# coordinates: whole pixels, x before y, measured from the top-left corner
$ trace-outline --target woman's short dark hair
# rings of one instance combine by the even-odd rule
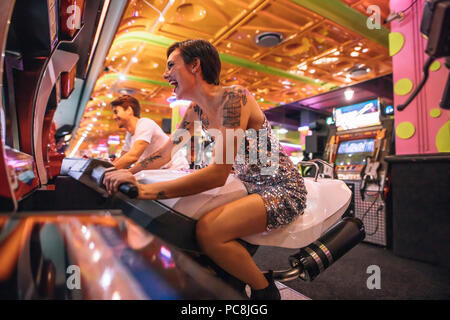
[[[189,64],[196,58],[200,59],[201,68],[204,80],[208,83],[216,85],[219,85],[219,78],[221,70],[221,63],[218,51],[211,43],[205,40],[198,39],[194,40],[190,39],[172,44],[167,51],[167,58],[175,49],[179,49],[183,59],[184,63]]]
[[[114,100],[110,103],[113,108],[119,106],[125,109],[129,106],[132,108],[134,116],[139,118],[140,116],[140,105],[137,99],[129,95],[122,95]]]

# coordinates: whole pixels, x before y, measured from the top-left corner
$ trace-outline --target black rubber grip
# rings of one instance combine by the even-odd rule
[[[138,189],[134,184],[128,183],[124,183],[120,185],[118,189],[120,191],[126,195],[131,198],[136,198],[138,195]]]

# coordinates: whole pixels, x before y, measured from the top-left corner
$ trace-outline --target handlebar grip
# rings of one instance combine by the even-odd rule
[[[134,184],[128,183],[124,183],[120,185],[118,189],[120,191],[126,195],[131,198],[137,198],[138,194],[138,188]]]

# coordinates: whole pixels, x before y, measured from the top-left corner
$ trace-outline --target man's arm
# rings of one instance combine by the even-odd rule
[[[148,146],[148,142],[147,142],[143,140],[137,140],[129,151],[123,153],[120,158],[114,161],[114,165],[116,169],[123,169],[128,168],[139,159],[142,154],[147,146]]]
[[[194,110],[194,105],[191,105],[187,110],[181,122],[179,127],[170,138],[159,150],[155,152],[145,159],[138,163],[133,167],[128,170],[134,174],[142,170],[158,169],[169,162],[173,153],[179,150],[190,138],[194,132],[194,123],[198,118],[198,117]]]

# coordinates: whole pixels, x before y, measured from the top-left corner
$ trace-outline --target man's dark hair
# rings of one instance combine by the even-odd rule
[[[175,49],[179,49],[183,59],[184,63],[189,64],[197,57],[200,61],[204,81],[210,84],[219,85],[219,78],[221,70],[221,63],[218,51],[209,41],[199,39],[195,40],[190,39],[172,44],[167,51],[167,58]]]
[[[130,107],[132,108],[134,116],[135,116],[140,119],[140,105],[137,99],[129,95],[122,95],[114,100],[110,103],[112,107],[113,108],[119,106],[125,109],[129,106]]]

